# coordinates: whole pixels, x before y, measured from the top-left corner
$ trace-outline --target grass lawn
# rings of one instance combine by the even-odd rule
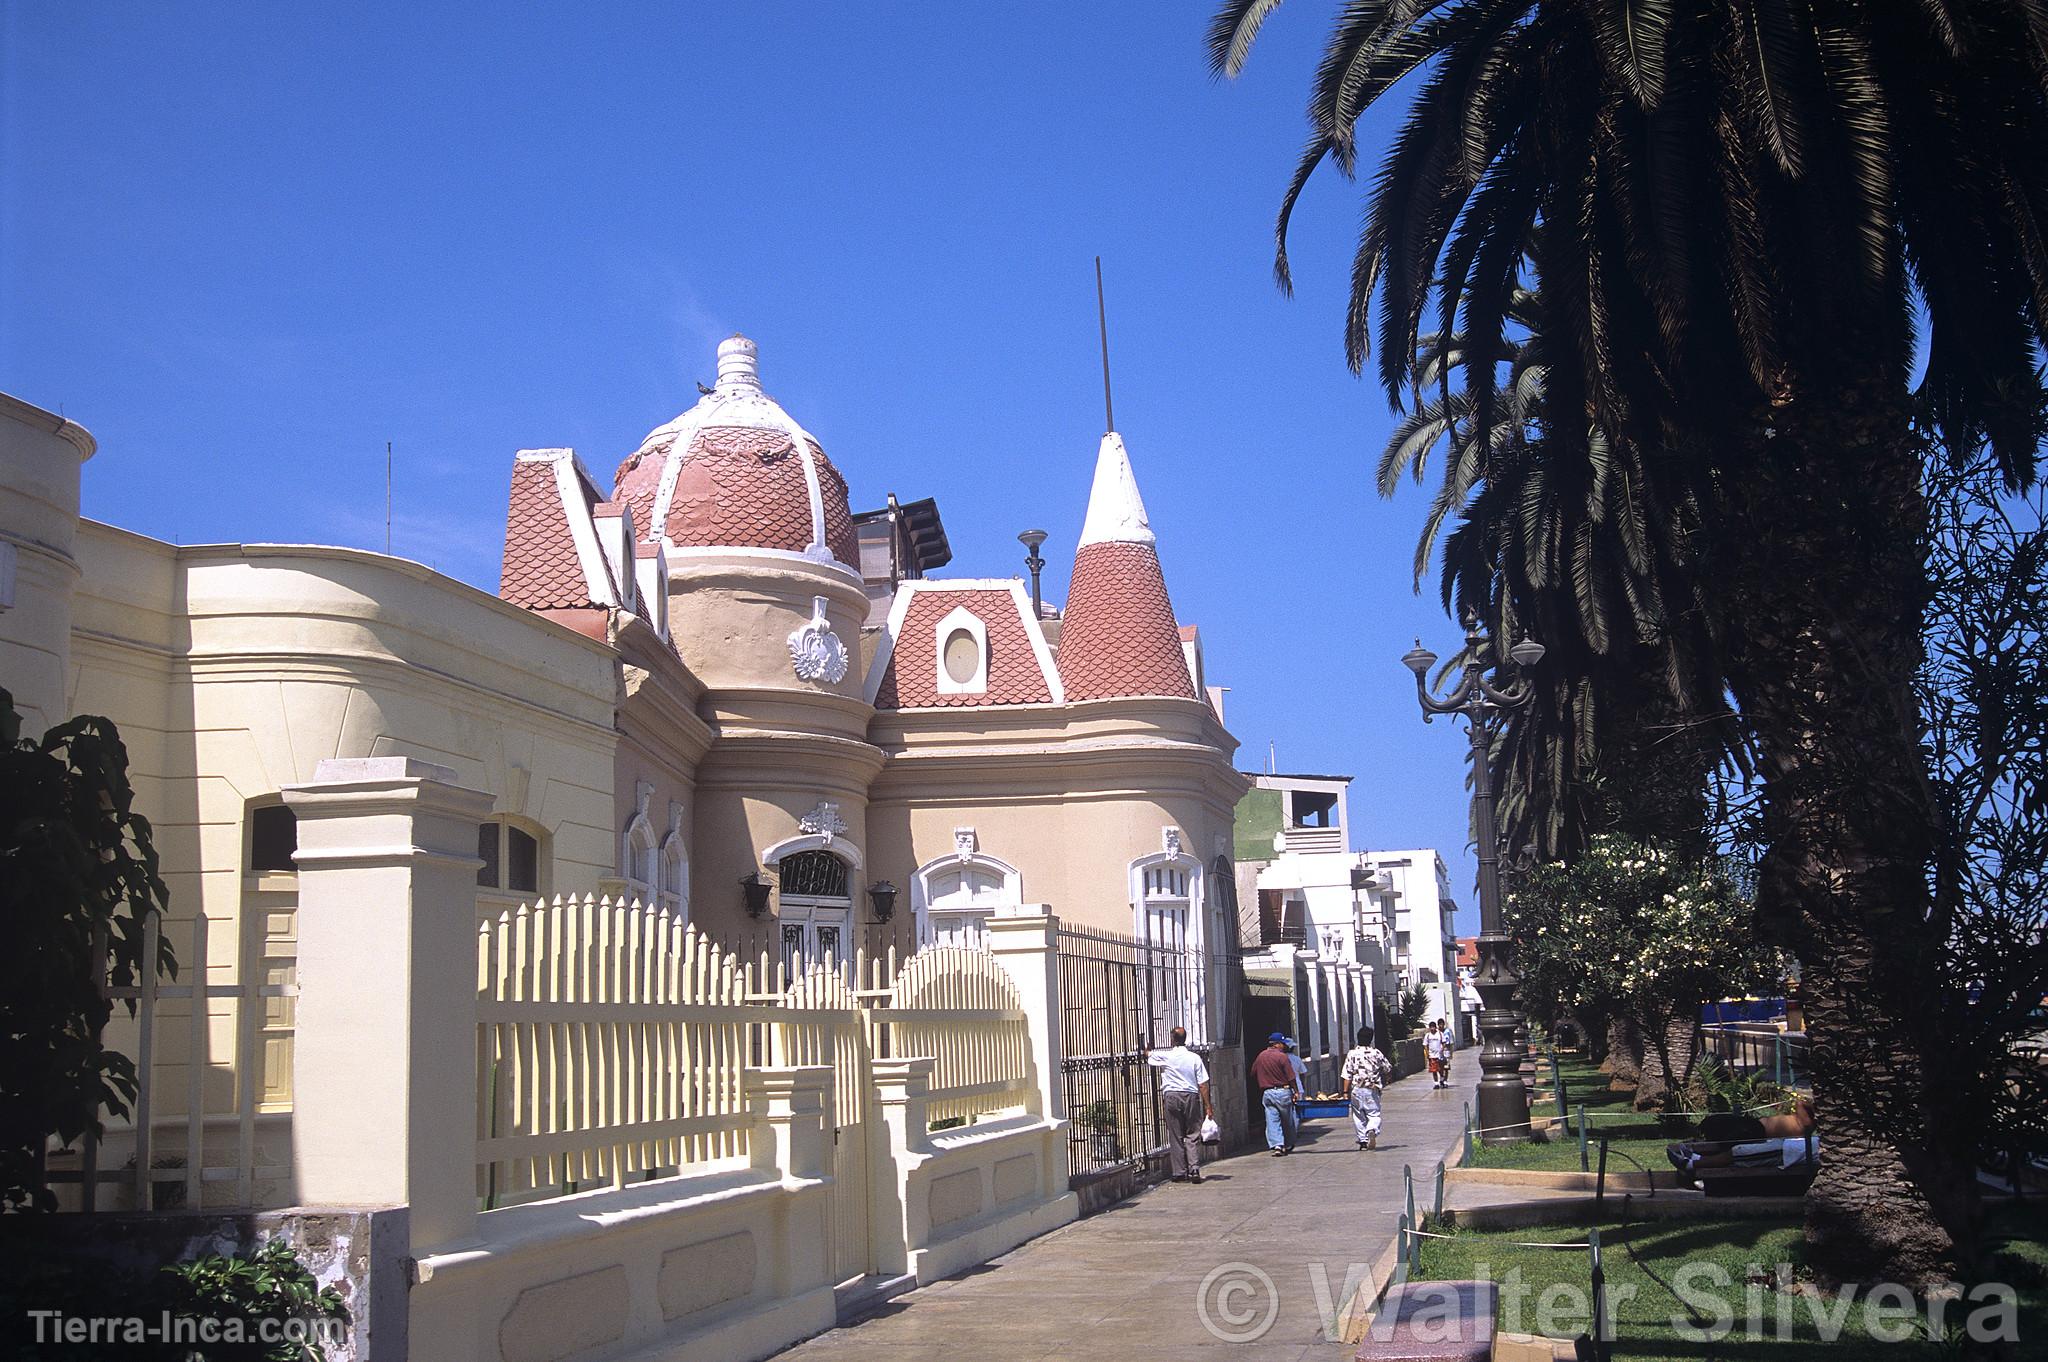
[[[1586,1110],[1590,1132],[1610,1134],[1609,1172],[1636,1172],[1644,1168],[1669,1170],[1663,1149],[1671,1140],[1684,1138],[1684,1130],[1670,1131],[1653,1116],[1633,1112],[1631,1091],[1610,1091],[1608,1077],[1580,1056],[1560,1056],[1560,1073],[1565,1085],[1567,1114],[1574,1122],[1581,1104]],[[1469,1166],[1562,1172],[1580,1170],[1576,1126],[1551,1131],[1550,1138],[1497,1146],[1477,1145]],[[1538,1117],[1557,1115],[1547,1058],[1539,1054],[1537,1062],[1538,1088],[1532,1093],[1531,1116]],[[1597,1168],[1598,1142],[1589,1142],[1588,1167]]]
[[[1616,1358],[1694,1362],[1797,1362],[1801,1359],[1877,1357],[1907,1362],[1984,1354],[1929,1341],[1922,1326],[1898,1324],[1909,1312],[1897,1309],[1872,1315],[1860,1294],[1852,1298],[1836,1342],[1827,1342],[1813,1312],[1841,1313],[1841,1304],[1749,1282],[1753,1265],[1765,1271],[1788,1263],[1797,1279],[1805,1252],[1800,1226],[1789,1220],[1727,1219],[1603,1225],[1601,1233]],[[1501,1285],[1501,1329],[1570,1338],[1590,1326],[1589,1259],[1587,1252],[1513,1247],[1515,1241],[1585,1242],[1584,1226],[1552,1226],[1503,1231],[1456,1231],[1449,1238],[1424,1240],[1418,1279],[1490,1279]],[[2007,1282],[2018,1292],[2018,1341],[2009,1357],[2048,1360],[2048,1212],[2026,1207],[1994,1213],[1989,1280]],[[1719,1313],[1733,1330],[1717,1342],[1700,1336],[1673,1290],[1682,1290],[1709,1330]],[[1981,1302],[1948,1307],[1948,1319],[1959,1329]],[[1905,1342],[1874,1338],[1873,1330],[1910,1329]],[[1753,1338],[1748,1327],[1753,1317],[1761,1325]]]

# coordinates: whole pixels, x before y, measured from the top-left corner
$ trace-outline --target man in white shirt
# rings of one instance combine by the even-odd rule
[[[1170,1032],[1171,1048],[1148,1053],[1148,1063],[1159,1071],[1159,1092],[1166,1128],[1169,1165],[1173,1181],[1202,1182],[1200,1151],[1202,1122],[1214,1118],[1210,1089],[1210,1076],[1202,1057],[1187,1047],[1185,1028],[1176,1027]]]

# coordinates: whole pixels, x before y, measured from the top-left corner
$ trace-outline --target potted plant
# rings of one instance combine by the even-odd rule
[[[1115,1163],[1121,1158],[1118,1137],[1118,1113],[1114,1103],[1105,1097],[1090,1103],[1081,1113],[1081,1123],[1089,1133],[1091,1158],[1097,1163]]]

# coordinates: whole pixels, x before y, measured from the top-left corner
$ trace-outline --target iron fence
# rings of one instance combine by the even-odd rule
[[[1810,1067],[1810,1049],[1805,1033],[1722,1025],[1702,1026],[1703,1050],[1731,1071],[1746,1075],[1767,1075],[1780,1085],[1799,1086],[1807,1083]]]
[[[1243,984],[1241,955],[1233,943],[1218,952],[1164,945],[1097,929],[1062,924],[1056,935],[1061,994],[1062,1087],[1069,1132],[1069,1178],[1080,1181],[1143,1167],[1163,1152],[1164,1134],[1155,1076],[1144,1056],[1147,1050],[1167,1047],[1173,1027],[1185,1026],[1191,1047],[1204,1054],[1240,1042]]]

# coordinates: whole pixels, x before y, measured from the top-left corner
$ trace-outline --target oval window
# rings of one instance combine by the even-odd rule
[[[980,650],[974,635],[964,627],[950,632],[944,644],[943,657],[946,673],[954,683],[964,685],[972,681],[980,667]]]

